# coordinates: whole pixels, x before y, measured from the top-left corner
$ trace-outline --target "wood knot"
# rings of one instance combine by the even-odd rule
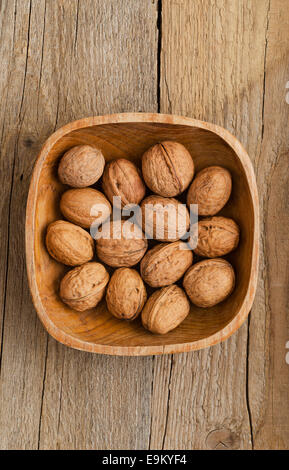
[[[235,450],[239,448],[240,444],[240,440],[239,436],[235,433],[227,429],[223,428],[224,429],[219,429],[211,431],[207,436],[206,440],[206,444],[207,448],[214,450]]]
[[[28,148],[32,147],[34,143],[34,141],[29,137],[28,137],[24,139],[24,146]]]

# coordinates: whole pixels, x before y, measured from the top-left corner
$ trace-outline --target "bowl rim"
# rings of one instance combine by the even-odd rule
[[[122,356],[142,356],[177,353],[203,349],[212,346],[229,338],[243,324],[251,309],[254,299],[257,286],[259,251],[259,204],[256,180],[252,163],[246,151],[236,137],[227,130],[215,124],[177,115],[153,113],[118,113],[84,118],[67,124],[56,131],[46,140],[39,153],[35,163],[30,183],[26,209],[25,239],[26,253],[26,262],[28,282],[34,306],[41,321],[48,333],[59,342],[75,349],[102,354]],[[193,342],[163,345],[129,346],[118,346],[90,343],[79,339],[59,329],[49,317],[42,303],[36,280],[34,253],[35,225],[35,212],[37,199],[39,179],[43,164],[48,154],[57,141],[73,131],[105,124],[119,124],[121,123],[148,123],[178,125],[194,127],[210,131],[221,137],[234,151],[238,157],[244,170],[248,182],[250,194],[253,202],[254,225],[252,258],[248,288],[243,302],[235,316],[224,328],[210,336]]]

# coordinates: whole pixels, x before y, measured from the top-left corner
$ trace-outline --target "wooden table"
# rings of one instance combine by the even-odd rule
[[[0,115],[1,141],[1,195],[0,280],[1,308],[0,445],[2,449],[173,449],[237,448],[242,449],[289,449],[289,363],[288,300],[288,191],[289,119],[289,89],[289,15],[288,0],[1,0],[0,5],[1,37]],[[262,246],[258,292],[250,318],[230,340],[207,350],[170,356],[127,358],[92,355],[63,347],[47,335],[39,321],[31,301],[26,278],[24,243],[24,226],[26,198],[33,165],[41,145],[54,130],[67,122],[86,116],[126,111],[174,113],[214,122],[227,128],[241,140],[254,163],[260,195]]]

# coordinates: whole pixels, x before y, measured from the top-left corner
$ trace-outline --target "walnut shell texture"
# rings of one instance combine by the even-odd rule
[[[90,186],[96,183],[100,178],[102,176],[105,164],[105,160],[101,150],[92,147],[88,145],[82,145],[74,147],[65,153],[60,162],[58,169],[59,178],[62,183],[77,188],[81,188]]]
[[[165,244],[159,244],[147,252],[141,262],[141,275],[144,281],[152,287],[160,287],[167,286],[176,282],[181,278],[191,265],[193,260],[193,255],[192,250],[188,249],[187,244],[181,241],[176,241],[176,242]]]
[[[219,258],[205,260],[195,264],[188,270],[184,278],[183,284],[186,292],[192,303],[200,307],[211,307],[225,300],[233,291],[235,283],[235,275],[234,270],[230,263],[223,259]]]
[[[108,163],[105,169],[103,177],[103,189],[109,200],[113,203],[113,197],[117,196],[121,197],[121,205],[122,207],[128,204],[139,204],[142,199],[144,198],[146,189],[141,177],[139,169],[130,161],[126,159],[117,159]]]
[[[141,229],[135,224],[125,220],[121,221],[110,222],[103,225],[102,230],[97,237],[96,244],[97,254],[99,259],[108,265],[114,267],[129,267],[138,263],[144,255],[147,249],[148,243]]]
[[[196,176],[189,189],[187,196],[187,203],[189,207],[192,204],[198,204],[198,214],[202,216],[212,216],[218,213],[226,204],[230,197],[232,186],[232,180],[229,171],[222,167],[216,166],[211,166],[200,171]]]
[[[190,218],[189,213],[185,205],[173,198],[165,198],[160,196],[152,195],[144,199],[141,204],[142,227],[148,238],[166,242],[172,242],[178,240],[184,236],[188,230],[190,225]]]
[[[142,323],[144,327],[153,333],[158,334],[165,334],[177,327],[186,317],[190,310],[189,302],[185,293],[181,288],[175,285],[170,285],[154,292],[149,298],[142,312]]]
[[[91,188],[83,188],[81,189],[71,189],[63,193],[60,203],[60,209],[65,218],[74,223],[84,228],[90,228],[92,224],[100,225],[102,223],[111,215],[111,206],[108,200],[101,192]]]
[[[69,222],[61,220],[51,223],[48,227],[46,237],[46,244],[49,254],[58,261],[66,265],[73,266],[77,266],[86,263],[92,259],[94,255],[94,242],[90,234],[80,227]]]
[[[229,218],[221,217],[216,216],[216,217],[207,218],[199,221],[198,226],[198,243],[196,249],[193,251],[200,256],[208,258],[214,258],[226,255],[236,248],[239,242],[239,235],[240,231],[238,226],[235,221]]]
[[[120,319],[133,320],[140,314],[147,298],[146,289],[142,279],[136,270],[128,268],[118,268],[112,276],[107,289],[106,297],[107,307],[111,314]]]
[[[181,194],[189,185],[194,175],[194,163],[189,151],[181,144],[176,142],[167,141],[156,144],[145,152],[142,158],[142,170],[144,179],[148,187],[156,194],[166,197],[172,197]]]
[[[91,262],[85,264],[70,271],[65,275],[60,284],[60,296],[63,302],[70,306],[72,308],[78,311],[84,311],[95,307],[100,301],[102,299],[105,292],[105,288],[109,280],[109,274],[102,264],[95,262]]]

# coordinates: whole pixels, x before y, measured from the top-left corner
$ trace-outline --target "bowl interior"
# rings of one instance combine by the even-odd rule
[[[87,343],[112,346],[159,346],[190,343],[206,338],[221,330],[230,323],[241,307],[248,289],[252,261],[254,222],[254,208],[244,169],[238,157],[232,149],[221,137],[210,131],[184,124],[128,123],[106,124],[79,129],[67,134],[55,143],[43,163],[38,183],[36,207],[34,217],[35,234],[34,247],[35,275],[40,298],[43,306],[51,322],[62,332]],[[232,198],[220,214],[234,218],[241,228],[241,238],[239,248],[226,258],[234,265],[236,276],[236,287],[233,294],[225,301],[213,308],[203,309],[192,306],[190,314],[177,329],[163,336],[151,334],[143,329],[139,319],[131,323],[117,320],[108,313],[104,300],[96,309],[81,313],[76,313],[61,302],[57,294],[60,280],[67,268],[54,261],[48,254],[45,247],[45,233],[49,223],[62,217],[59,211],[60,196],[66,188],[57,180],[57,168],[59,160],[65,151],[78,144],[90,144],[101,148],[107,160],[122,157],[129,159],[140,165],[140,160],[144,151],[153,144],[163,140],[175,140],[185,145],[193,157],[197,171],[209,165],[220,165],[225,167],[231,172],[233,180]]]

